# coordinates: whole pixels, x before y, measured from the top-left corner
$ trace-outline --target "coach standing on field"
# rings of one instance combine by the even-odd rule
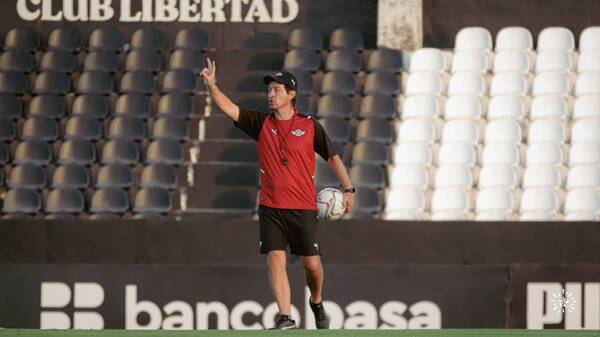
[[[299,255],[305,271],[306,282],[311,292],[310,305],[315,317],[317,328],[326,329],[330,326],[322,302],[323,270],[320,257],[320,247],[317,233],[318,225],[315,188],[313,179],[315,170],[315,151],[328,162],[344,189],[344,203],[348,213],[352,211],[355,190],[352,185],[345,167],[335,150],[328,136],[320,124],[309,116],[298,113],[294,106],[296,97],[298,84],[294,76],[287,72],[281,72],[272,77],[267,75],[262,81],[268,86],[268,101],[271,112],[267,114],[262,112],[246,110],[233,103],[216,85],[216,63],[207,58],[208,68],[203,69],[202,73],[212,97],[217,106],[233,121],[235,125],[257,141],[261,180],[261,188],[259,202],[260,252],[267,255],[270,285],[279,309],[279,316],[272,329],[292,329],[297,327],[291,316],[291,293],[286,268],[286,249],[289,244],[292,255]]]

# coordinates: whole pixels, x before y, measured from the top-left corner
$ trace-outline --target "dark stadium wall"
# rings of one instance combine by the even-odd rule
[[[107,27],[116,27],[122,32],[126,42],[136,29],[151,26],[159,29],[165,33],[167,46],[171,46],[176,32],[183,28],[200,26],[208,32],[210,47],[221,49],[260,48],[279,48],[285,45],[289,32],[296,28],[307,27],[319,30],[326,41],[333,30],[340,27],[351,27],[359,30],[364,34],[366,48],[376,48],[377,30],[377,1],[343,0],[316,1],[310,0],[254,0],[248,1],[198,0],[194,1],[188,0],[165,1],[151,0],[138,1],[132,0],[82,0],[74,1],[52,0],[35,1],[29,0],[9,0],[0,2],[3,19],[0,23],[0,32],[5,33],[13,27],[34,27],[45,40],[52,29],[66,25],[74,26],[80,30],[84,39],[96,28]],[[63,4],[83,4],[83,12],[75,5],[70,8],[62,8]],[[174,3],[172,7],[157,7],[165,3]]]
[[[490,30],[493,36],[502,28],[508,26],[522,26],[528,28],[536,39],[537,35],[543,28],[551,26],[563,26],[572,30],[576,37],[586,27],[600,24],[600,1],[594,0],[423,0],[423,26],[424,46],[442,48],[452,48],[454,43],[454,37],[461,28],[468,26],[482,26]]]

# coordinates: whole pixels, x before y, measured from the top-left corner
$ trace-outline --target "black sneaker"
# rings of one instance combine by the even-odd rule
[[[296,329],[295,321],[291,319],[291,316],[279,314],[277,320],[274,325],[274,326],[269,329],[270,330],[281,330]]]
[[[329,329],[329,320],[326,314],[324,307],[322,303],[323,302],[316,304],[312,303],[309,299],[309,303],[315,317],[315,321],[317,329]]]

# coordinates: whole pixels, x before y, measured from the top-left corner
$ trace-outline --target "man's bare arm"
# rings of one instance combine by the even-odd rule
[[[216,63],[208,58],[207,59],[207,67],[202,70],[201,74],[210,92],[212,99],[217,106],[232,120],[237,122],[239,118],[239,107],[234,103],[220,90],[216,84]]]
[[[347,189],[352,188],[352,184],[345,166],[342,161],[340,157],[336,154],[329,159],[328,163],[330,167],[338,179],[343,189]],[[346,209],[346,213],[351,213],[354,205],[354,193],[344,193],[344,202]]]

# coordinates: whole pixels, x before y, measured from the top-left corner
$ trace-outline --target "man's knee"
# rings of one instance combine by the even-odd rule
[[[285,268],[286,260],[286,255],[285,251],[273,250],[274,251],[269,251],[267,254],[267,264],[270,269],[278,269]]]
[[[320,257],[318,256],[311,256],[309,257],[303,257],[302,260],[302,264],[305,270],[312,273],[317,273],[321,271],[321,266]]]

